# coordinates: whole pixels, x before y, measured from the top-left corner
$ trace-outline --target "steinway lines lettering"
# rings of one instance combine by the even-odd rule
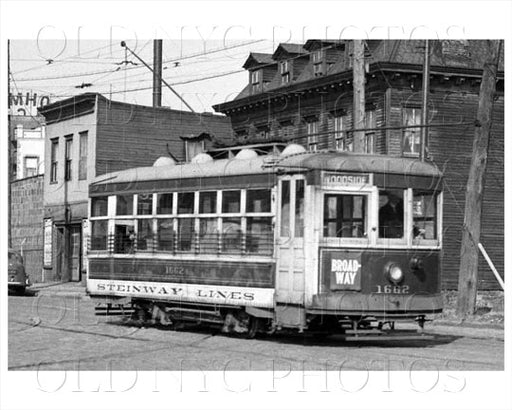
[[[117,292],[137,294],[145,294],[149,295],[151,294],[170,295],[168,294],[176,295],[180,295],[184,289],[178,288],[161,286],[139,285],[112,284],[98,283],[97,288],[98,291],[104,291]]]
[[[163,295],[209,299],[226,300],[238,300],[253,301],[255,297],[254,293],[246,291],[234,291],[211,289],[195,289],[187,294],[186,290],[180,287],[174,287],[158,285],[142,285],[110,283],[97,283],[97,291],[128,294],[135,295]]]

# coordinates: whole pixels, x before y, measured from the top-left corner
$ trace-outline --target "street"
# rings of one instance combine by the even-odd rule
[[[24,296],[9,296],[8,310],[8,370],[124,370],[128,371],[173,370],[218,371],[232,370],[271,371],[278,369],[282,371],[366,370],[375,371],[388,370],[409,371],[413,370],[448,371],[504,370],[504,342],[502,337],[479,332],[426,325],[427,332],[434,334],[433,340],[411,341],[345,342],[334,336],[326,337],[292,334],[262,335],[250,341],[220,334],[219,329],[191,324],[178,331],[154,327],[139,327],[122,316],[95,316],[95,303],[87,297],[54,295],[42,292]]]

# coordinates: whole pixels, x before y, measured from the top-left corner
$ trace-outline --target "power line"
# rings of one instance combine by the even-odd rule
[[[266,40],[256,40],[248,42],[242,43],[227,47],[220,48],[212,50],[191,54],[180,58],[176,58],[163,62],[163,64],[178,62],[200,56],[202,56],[220,52],[249,45],[260,42],[264,41]],[[40,81],[60,79],[102,74],[110,72],[110,70],[97,70],[99,71],[77,73],[75,74],[53,76],[49,76],[26,78],[19,78],[17,81],[19,82],[34,81]],[[127,67],[126,71],[130,70],[134,70],[139,69],[144,67],[141,66],[134,67]],[[25,71],[20,71],[13,74],[19,74]]]
[[[172,83],[170,85],[174,86],[175,85],[182,85],[197,82],[203,81],[211,79],[218,78],[235,74],[246,71],[244,69],[240,69],[229,72],[222,73],[204,77]],[[152,86],[145,86],[142,87],[124,90],[120,90],[112,91],[111,94],[118,94],[126,92],[133,92],[147,90],[152,89]],[[57,98],[63,98],[72,97],[77,94],[54,94],[53,96]],[[95,91],[101,94],[106,94],[111,92],[108,90]],[[70,87],[70,90],[75,88],[74,87]]]
[[[96,48],[80,54],[81,53],[68,57],[64,58],[60,60],[52,60],[52,64],[65,63],[69,62],[68,59],[72,59],[84,54],[88,54],[92,52],[102,50],[112,46],[111,45],[111,44],[105,46]],[[18,74],[43,68],[48,67],[48,60],[44,59],[45,64],[32,67],[13,73],[17,75]]]

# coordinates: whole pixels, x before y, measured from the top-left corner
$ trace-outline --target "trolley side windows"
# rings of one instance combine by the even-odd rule
[[[247,253],[270,255],[273,253],[273,244],[274,234],[272,221],[272,217],[247,217],[246,238],[246,249]]]
[[[271,189],[253,189],[251,190],[247,190],[246,209],[246,213],[265,213],[271,211]]]
[[[222,251],[228,253],[232,252],[239,253],[243,249],[244,245],[242,241],[244,238],[242,234],[242,218],[222,218]]]
[[[241,213],[241,190],[231,190],[229,191],[222,191],[222,213]]]
[[[96,217],[107,216],[108,214],[108,197],[106,196],[104,197],[95,197],[91,198],[91,217]]]
[[[107,251],[108,235],[108,220],[103,219],[101,220],[92,220],[91,223],[90,246],[90,250],[101,251]]]
[[[116,215],[121,216],[129,215],[133,215],[133,206],[134,198],[133,194],[129,194],[125,195],[117,195],[116,198]]]
[[[207,218],[199,218],[199,233],[198,240],[199,252],[204,253],[217,253],[219,249],[218,221],[218,218],[209,217]]]
[[[437,193],[418,190],[413,190],[412,212],[413,220],[413,239],[418,241],[425,240],[436,240],[438,237],[438,217],[437,219],[438,211],[438,197]]]
[[[296,180],[295,191],[295,238],[302,238],[304,231],[304,203],[305,181],[303,180]]]
[[[153,231],[153,223],[152,219],[138,219],[137,222],[137,238],[135,246],[136,251],[137,250],[149,251],[153,250],[153,238],[154,240]]]
[[[144,193],[146,194],[138,194],[137,197],[137,215],[150,215],[152,214],[153,202],[153,194],[149,193]]]
[[[164,219],[158,219],[157,222],[157,245],[156,243],[157,250],[164,251],[173,251],[174,249],[175,238],[174,237],[174,220],[169,218]]]
[[[193,214],[194,212],[195,197],[195,193],[193,192],[185,192],[181,193],[178,193],[178,214]]]
[[[379,212],[378,216],[379,228],[379,238],[394,239],[404,239],[404,190],[396,189],[389,189],[387,190],[379,190]]]
[[[135,220],[131,219],[115,219],[114,222],[114,253],[133,253],[136,247]]]
[[[189,252],[194,250],[192,246],[194,242],[194,228],[195,218],[179,218],[177,221],[177,250],[180,251]]]
[[[173,212],[173,200],[174,194],[172,193],[164,193],[162,194],[158,194],[157,197],[157,214],[172,214]]]
[[[281,188],[281,227],[280,236],[284,238],[285,237],[289,237],[290,233],[290,202],[291,198],[290,193],[290,180],[283,180]]]
[[[325,194],[324,203],[324,237],[353,238],[360,238],[367,237],[367,195],[337,194]]]
[[[217,213],[217,191],[204,191],[199,193],[199,214],[213,214]]]

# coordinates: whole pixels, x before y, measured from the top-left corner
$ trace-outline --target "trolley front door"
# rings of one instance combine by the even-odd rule
[[[276,302],[276,306],[281,304],[281,312],[282,322],[296,321],[298,311],[300,309],[299,318],[302,314],[304,302],[305,282],[304,228],[304,207],[305,179],[301,174],[293,176],[284,176],[279,182],[279,211],[278,223],[279,237],[277,255]]]

